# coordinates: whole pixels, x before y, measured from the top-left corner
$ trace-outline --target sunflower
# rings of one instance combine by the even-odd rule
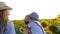
[[[53,25],[50,25],[48,28],[48,32],[51,34],[53,34],[54,31],[57,30],[57,27]]]
[[[40,24],[44,27],[42,28],[46,28],[47,26],[48,25],[44,22],[43,22]]]
[[[24,33],[24,31],[23,27],[20,27],[20,33]]]

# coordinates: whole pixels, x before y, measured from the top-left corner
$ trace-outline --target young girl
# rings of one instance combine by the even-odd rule
[[[24,28],[24,34],[31,34],[31,32],[28,26],[28,22],[29,24],[27,17],[28,19],[28,15],[27,15],[24,20],[25,23]]]
[[[15,34],[14,24],[13,23],[9,21],[8,16],[10,15],[9,12],[12,8],[8,7],[4,2],[0,2],[0,34]]]

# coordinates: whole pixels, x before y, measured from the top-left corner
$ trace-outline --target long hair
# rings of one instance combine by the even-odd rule
[[[0,28],[0,33],[2,30],[4,28],[3,32],[5,32],[7,26],[7,20],[8,20],[8,18],[5,18],[5,13],[3,12],[7,9],[4,10],[0,10],[0,26],[1,28]],[[1,26],[3,26],[1,27]],[[2,27],[4,27],[2,28]]]

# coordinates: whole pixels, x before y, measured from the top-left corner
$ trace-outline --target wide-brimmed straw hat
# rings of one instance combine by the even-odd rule
[[[8,9],[12,10],[12,8],[8,6],[7,6],[5,2],[0,2],[0,10]]]

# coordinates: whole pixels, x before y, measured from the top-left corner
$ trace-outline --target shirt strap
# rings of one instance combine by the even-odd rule
[[[44,31],[42,27],[36,22],[33,22],[36,24],[40,27],[43,33],[44,34]]]

